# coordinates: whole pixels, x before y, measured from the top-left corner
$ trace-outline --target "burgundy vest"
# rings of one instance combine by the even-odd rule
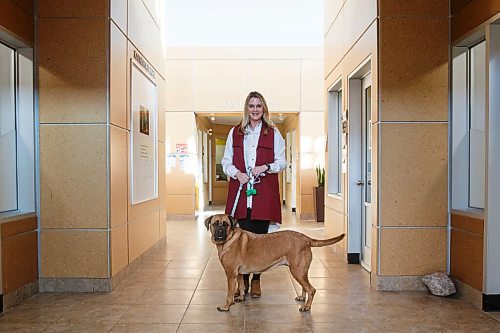
[[[257,192],[253,197],[251,219],[256,220],[269,220],[275,222],[281,223],[281,208],[278,177],[278,173],[266,173],[266,175],[260,178],[262,181],[254,186]],[[274,162],[274,129],[269,128],[266,135],[264,124],[261,130],[256,153],[256,161],[255,165],[259,166]],[[244,137],[239,131],[239,125],[233,128],[233,163],[240,172],[246,173],[246,168],[244,160]],[[238,190],[240,184],[238,180],[230,177],[225,213],[231,214]],[[240,219],[246,218],[247,208],[247,197],[246,195],[247,183],[242,188],[235,213],[235,218]]]

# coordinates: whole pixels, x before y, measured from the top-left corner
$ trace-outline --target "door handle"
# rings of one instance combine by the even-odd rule
[[[364,182],[362,180],[358,180],[357,182],[356,180],[356,185],[360,186],[364,185]]]

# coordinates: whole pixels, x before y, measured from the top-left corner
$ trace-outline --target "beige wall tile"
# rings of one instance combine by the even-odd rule
[[[106,19],[64,19],[39,19],[38,24],[38,37],[39,93],[39,106],[40,122],[62,122],[66,123],[73,122],[106,122],[107,118],[106,95],[107,84],[106,65],[106,56],[108,28]]]
[[[194,195],[194,191],[195,179],[193,174],[188,174],[183,172],[179,172],[179,170],[175,170],[175,172],[169,173],[166,176],[166,194],[172,195],[173,194]]]
[[[159,211],[156,211],[128,223],[129,253],[129,262],[131,262],[147,250],[159,240],[159,233],[160,229],[159,222]]]
[[[340,11],[338,15],[333,24],[328,32],[325,36],[324,43],[325,76],[326,77],[339,63],[347,51],[346,36],[344,23],[344,19],[345,15],[344,11]]]
[[[323,31],[327,32],[337,16],[345,2],[345,0],[325,0],[324,3],[325,12],[324,21],[325,26]]]
[[[382,0],[378,2],[380,5],[379,12],[381,17],[409,16],[418,17],[447,17],[449,10],[449,0],[419,0],[408,2],[409,1],[389,0]]]
[[[357,42],[359,38],[370,25],[373,24],[377,17],[377,4],[378,0],[347,0],[342,9],[344,13],[344,24],[346,44],[348,49]]]
[[[166,193],[166,185],[165,162],[165,144],[163,143],[159,143],[158,146],[158,164],[159,168],[158,181],[158,190],[160,202],[160,207],[164,207],[165,203],[164,201]]]
[[[483,287],[484,273],[483,269],[484,265],[484,236],[470,232],[454,228],[451,231],[450,258],[450,274],[459,280],[478,290],[482,291]]]
[[[110,231],[111,236],[110,241],[110,245],[111,255],[110,253],[111,261],[111,276],[115,275],[121,270],[129,264],[128,257],[128,224],[124,224]]]
[[[41,277],[48,278],[52,277],[85,278],[108,278],[108,231],[74,231],[70,230],[62,231],[58,230],[54,231],[43,229],[40,234],[40,261],[41,265],[40,270]]]
[[[301,169],[300,193],[304,195],[312,195],[313,191],[313,187],[317,186],[316,174],[314,169]]]
[[[241,46],[194,46],[189,48],[191,51],[190,58],[203,60],[210,59],[216,60],[246,59],[248,55],[248,48]]]
[[[167,208],[167,215],[193,215],[194,213],[195,202],[194,201],[194,195],[173,195],[167,194],[166,197],[167,205],[166,210]]]
[[[110,223],[112,228],[127,222],[128,194],[128,174],[127,163],[129,155],[128,150],[128,145],[129,131],[111,125],[110,128]]]
[[[53,0],[49,1],[40,1],[38,4],[38,13],[39,17],[47,17],[82,18],[97,17],[104,18],[108,16],[109,0],[91,0],[84,2],[77,0]]]
[[[127,56],[127,42],[126,38],[113,22],[110,22],[111,35],[110,46],[110,123],[119,126],[123,128],[127,128],[127,66],[128,61]]]
[[[500,3],[496,0],[469,0],[465,5],[463,0],[459,5],[456,0],[451,2],[453,14],[451,21],[451,40],[454,45],[469,34],[473,32],[475,28],[492,18],[500,12]]]
[[[106,158],[107,148],[106,125],[40,125],[40,222],[42,228],[107,228],[107,169]]]
[[[379,231],[381,233],[380,248],[380,275],[423,275],[446,270],[446,263],[447,233],[446,228],[432,229],[388,229],[384,228]]]
[[[160,199],[156,198],[158,199],[154,199],[143,202],[137,204],[131,205],[129,199],[128,216],[128,220],[130,223],[130,221],[138,219],[153,212],[159,211],[160,203]],[[130,184],[129,187],[130,189]]]
[[[167,217],[167,212],[166,208],[162,208],[160,211],[159,233],[159,238],[162,239],[166,237],[167,229],[166,221]]]
[[[260,47],[258,46],[256,47],[248,47],[248,59],[300,59],[300,47],[288,46],[264,46]]]
[[[334,237],[340,234],[345,232],[344,227],[344,222],[345,214],[340,213],[325,206],[325,220],[324,224],[325,228],[325,237]]]
[[[317,60],[302,60],[301,63],[301,103],[301,111],[317,111],[325,109],[323,97],[323,79],[322,81],[323,73],[323,59]]]
[[[161,40],[161,34],[159,29],[150,13],[145,6],[143,1],[128,1],[128,37],[134,44],[149,63],[165,78],[165,63]]]
[[[7,294],[20,288],[28,283],[36,281],[38,277],[38,243],[37,238],[38,234],[36,230],[32,230],[24,233],[9,237],[4,237],[2,232],[1,249],[1,265],[2,279],[0,279],[2,286],[2,291],[3,295]]]
[[[110,16],[111,18],[122,31],[126,33],[127,31],[127,5],[128,1],[124,0],[107,0],[110,1]]]
[[[247,66],[245,61],[241,60],[196,60],[194,67],[194,91],[196,92],[194,100],[194,111],[201,111],[212,112],[221,111],[233,111],[234,113],[235,108],[239,109],[248,93],[245,78],[247,76],[246,71]]]
[[[394,18],[382,18],[380,22],[380,71],[379,75],[381,106],[380,114],[381,120],[388,121],[447,120],[448,116],[448,19]]]
[[[301,194],[300,197],[300,214],[314,214],[314,206],[313,197],[312,193],[310,194]]]
[[[413,124],[406,124],[382,124],[379,129],[381,137],[380,146],[381,151],[380,160],[380,224],[384,226],[447,226],[447,183],[448,179],[447,168],[447,124],[443,123]]]
[[[260,60],[256,61],[249,61],[248,66],[248,91],[258,91],[264,95],[270,110],[275,112],[280,111],[296,111],[300,110],[300,64],[299,60]]]
[[[34,2],[27,3],[27,5],[22,7],[18,5],[13,1],[2,1],[0,4],[0,25],[7,30],[19,37],[23,42],[32,47],[34,45],[35,29],[35,24],[33,10]]]
[[[378,274],[378,263],[379,265],[378,258],[378,252],[379,244],[378,240],[379,228],[375,226],[372,226],[371,250],[371,272],[375,274]]]
[[[324,60],[324,54],[323,47],[317,46],[302,46],[300,49],[300,58],[303,60]]]
[[[166,57],[167,61],[174,60],[188,60],[193,59],[195,53],[197,53],[192,49],[195,49],[191,46],[167,46],[165,50],[166,54]]]
[[[166,60],[166,76],[169,82],[171,82],[165,92],[166,98],[166,111],[192,111],[194,107],[193,103],[194,101],[194,69],[192,60]]]

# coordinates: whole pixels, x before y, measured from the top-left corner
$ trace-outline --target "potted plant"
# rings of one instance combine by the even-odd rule
[[[318,222],[324,222],[324,196],[325,174],[325,168],[318,165],[316,168],[316,174],[317,182],[318,186],[313,188],[314,211],[316,220]]]

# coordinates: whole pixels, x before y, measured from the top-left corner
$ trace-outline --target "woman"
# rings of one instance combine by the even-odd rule
[[[258,234],[267,234],[271,220],[275,223],[281,223],[281,207],[279,191],[278,173],[286,168],[285,151],[285,146],[283,138],[271,120],[266,102],[263,96],[257,92],[251,92],[246,98],[242,122],[230,130],[226,143],[224,156],[221,162],[224,171],[230,178],[225,213],[231,216],[234,209],[234,216],[238,221],[240,228]],[[251,285],[251,297],[261,297],[260,274],[253,274]],[[245,294],[249,288],[249,274],[244,274]],[[254,186],[255,191],[251,191],[253,179],[261,179]],[[241,188],[237,204],[236,199]]]

